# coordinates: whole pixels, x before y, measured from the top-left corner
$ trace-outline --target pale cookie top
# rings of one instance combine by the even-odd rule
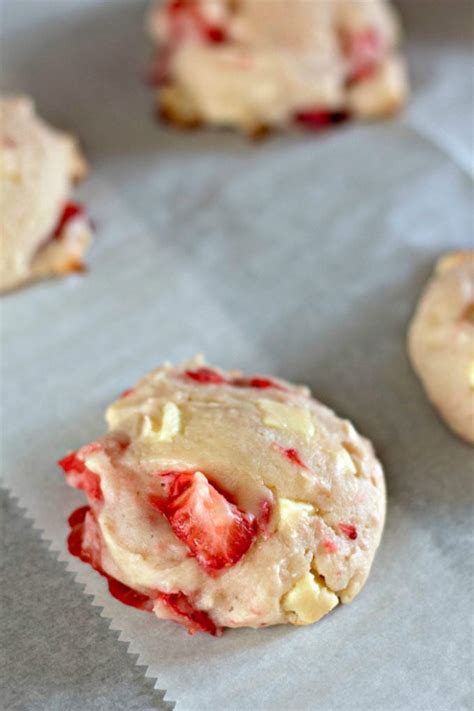
[[[167,364],[149,374],[106,411],[110,435],[80,450],[63,464],[69,482],[86,490],[98,525],[90,521],[95,539],[101,538],[99,567],[132,588],[152,596],[157,616],[168,617],[160,596],[181,593],[218,626],[262,626],[287,622],[301,625],[316,621],[340,601],[349,602],[359,592],[367,577],[381,536],[386,508],[383,471],[369,442],[358,434],[350,422],[341,419],[311,397],[308,390],[278,379],[210,369],[197,359],[177,368]],[[84,467],[95,483],[84,483]]]
[[[69,231],[65,242],[60,241],[64,234],[58,234],[52,247],[48,245],[59,222],[70,193],[73,181],[81,177],[85,171],[85,164],[78,150],[74,139],[49,127],[35,113],[32,101],[24,97],[5,97],[0,100],[0,210],[2,217],[0,229],[0,291],[11,289],[28,280],[68,270],[71,260],[75,259],[75,267],[90,238],[89,229],[78,225],[77,220],[73,232]],[[48,246],[47,254],[40,254],[43,246]]]
[[[408,342],[409,352],[413,365],[423,384],[428,396],[449,426],[460,436],[474,444],[474,252],[452,252],[439,260],[434,273],[423,293],[410,326]]]
[[[177,113],[194,110],[199,118],[212,123],[237,124],[243,127],[255,125],[280,125],[299,117],[304,122],[304,112],[345,111],[368,117],[390,112],[398,108],[405,98],[405,79],[401,63],[395,53],[399,38],[399,25],[389,4],[383,0],[365,0],[361,3],[350,0],[250,0],[196,0],[192,2],[155,3],[149,17],[150,33],[163,50],[158,56],[165,100],[175,100]]]

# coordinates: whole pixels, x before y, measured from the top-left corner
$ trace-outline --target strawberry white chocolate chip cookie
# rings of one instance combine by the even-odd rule
[[[70,199],[72,183],[85,175],[86,166],[74,140],[69,135],[58,132],[47,125],[35,114],[33,102],[26,97],[5,97],[0,100],[0,210],[2,217],[0,232],[0,291],[7,291],[27,282],[83,269],[82,256],[91,242],[91,228],[82,207]]]
[[[408,344],[411,361],[423,384],[429,398],[452,430],[470,443],[474,443],[474,251],[450,253],[438,261],[434,275],[427,285],[410,326]]]
[[[123,601],[185,625],[192,632],[201,630],[219,635],[223,627],[260,627],[283,623],[302,625],[316,622],[340,602],[349,603],[366,581],[382,532],[385,510],[384,474],[369,442],[360,436],[352,425],[312,398],[308,390],[283,381],[208,368],[198,358],[180,367],[164,366],[149,374],[107,409],[108,435],[66,456],[60,463],[70,484],[84,491],[90,504],[71,515],[70,552],[81,557],[108,578],[111,593]]]
[[[235,127],[251,135],[257,135],[271,128],[282,128],[297,124],[315,131],[350,117],[369,119],[396,113],[406,101],[407,83],[404,65],[397,51],[400,33],[396,18],[386,0],[168,0],[153,3],[149,16],[149,31],[157,46],[151,81],[159,87],[158,106],[163,117],[180,126],[189,127],[201,124]]]

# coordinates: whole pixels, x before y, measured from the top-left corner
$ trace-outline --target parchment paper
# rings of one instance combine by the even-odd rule
[[[3,4],[3,87],[32,93],[46,118],[79,134],[91,164],[90,177],[79,191],[98,228],[86,276],[40,284],[4,298],[2,305],[2,473],[7,486],[52,546],[117,630],[180,710],[222,709],[439,710],[472,708],[472,450],[450,434],[431,409],[408,363],[404,348],[407,322],[438,254],[472,244],[472,89],[468,2],[440,3],[428,0],[403,6],[412,31],[409,45],[415,91],[409,111],[400,119],[370,126],[352,126],[322,136],[280,136],[256,147],[229,133],[180,134],[156,125],[151,117],[151,95],[142,81],[148,50],[143,34],[144,2],[131,1],[9,1]],[[181,360],[199,351],[222,366],[271,373],[309,385],[316,396],[353,421],[373,441],[385,467],[389,492],[387,528],[368,584],[357,600],[311,627],[229,631],[221,639],[187,635],[182,629],[121,605],[108,595],[103,579],[65,552],[66,517],[83,499],[67,487],[54,463],[61,455],[103,432],[102,410],[117,394],[162,360]],[[73,610],[54,605],[74,626]]]

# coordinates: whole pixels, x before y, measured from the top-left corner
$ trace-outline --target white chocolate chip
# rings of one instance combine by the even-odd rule
[[[179,434],[181,422],[180,410],[176,404],[172,402],[167,402],[163,408],[162,421],[161,428],[158,434],[158,440],[167,442],[172,441],[177,434]]]
[[[315,428],[311,418],[310,411],[306,408],[292,407],[276,401],[268,399],[258,399],[257,403],[263,412],[263,421],[265,425],[284,430],[289,430],[302,435],[308,440],[312,438],[315,432]]]
[[[161,423],[156,418],[148,415],[143,416],[140,434],[143,437],[153,437],[162,442],[171,442],[180,430],[181,420],[180,411],[177,405],[172,402],[167,402],[164,406],[162,412]]]
[[[315,509],[312,505],[285,498],[279,498],[278,503],[278,509],[279,517],[278,528],[288,528],[293,529],[297,527],[303,517],[311,516],[315,514]]]
[[[341,473],[352,474],[354,475],[357,474],[357,469],[354,462],[352,458],[348,452],[344,447],[342,447],[335,452],[336,466],[336,470]]]
[[[283,597],[282,604],[283,609],[290,614],[288,616],[290,622],[297,625],[304,625],[316,622],[329,612],[337,605],[339,601],[336,595],[319,583],[311,573],[308,573],[300,578],[290,591]]]

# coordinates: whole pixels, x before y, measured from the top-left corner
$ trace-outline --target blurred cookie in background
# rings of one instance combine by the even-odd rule
[[[405,104],[408,90],[405,66],[398,52],[400,29],[396,16],[386,0],[312,0],[168,0],[153,4],[148,17],[149,32],[157,47],[151,78],[158,91],[157,99],[160,116],[176,125],[186,128],[207,125],[235,128],[252,136],[258,136],[272,129],[283,129],[298,125],[316,131],[349,118],[372,119],[393,115]]]
[[[92,240],[92,229],[82,206],[70,200],[73,184],[84,177],[87,166],[74,138],[50,127],[37,116],[33,101],[26,97],[9,96],[0,98],[0,210],[2,217],[0,229],[0,292],[8,291],[35,280],[84,270],[83,257]]]
[[[462,438],[474,444],[474,251],[450,253],[438,260],[435,271],[422,296],[409,329],[408,345],[410,357],[414,368],[421,380],[429,398],[449,427]]]

